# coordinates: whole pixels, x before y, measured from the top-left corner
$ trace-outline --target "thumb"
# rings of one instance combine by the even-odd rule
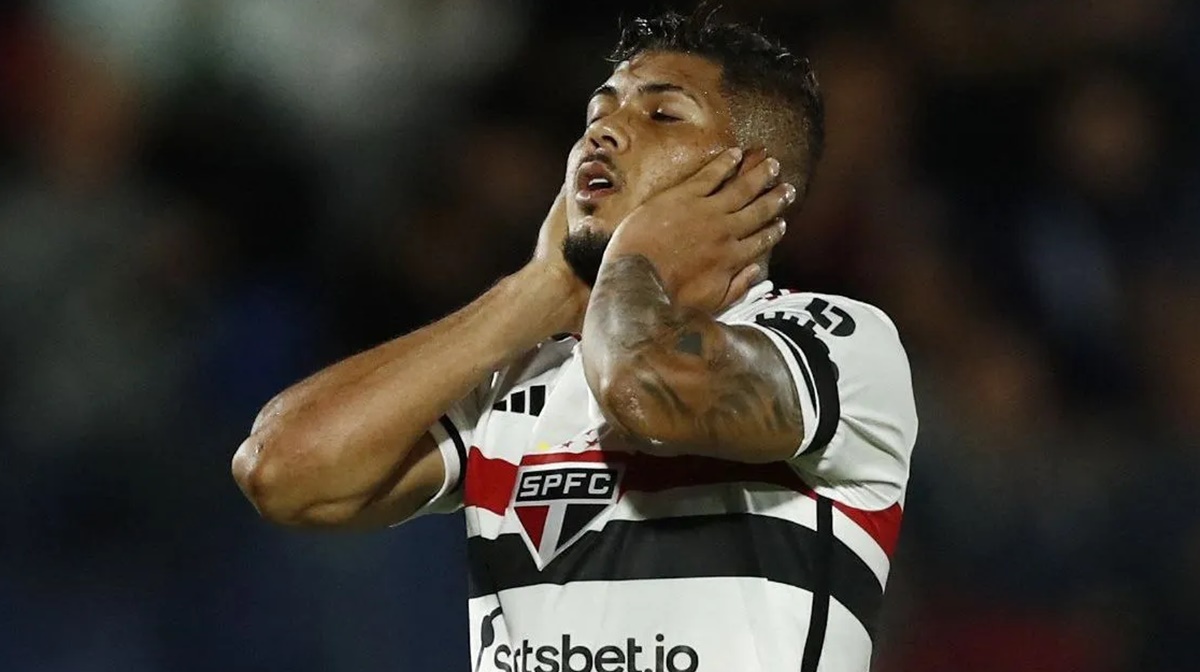
[[[761,267],[756,263],[745,268],[732,278],[724,300],[723,301],[720,310],[723,310],[745,297],[750,289],[754,284],[760,273]]]

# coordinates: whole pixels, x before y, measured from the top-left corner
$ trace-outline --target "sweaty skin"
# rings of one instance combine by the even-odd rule
[[[758,262],[783,233],[778,218],[787,189],[758,167],[769,164],[758,154],[739,163],[721,151],[734,144],[727,107],[720,96],[720,69],[701,57],[653,52],[621,65],[589,106],[588,130],[571,152],[564,186],[542,226],[533,259],[466,307],[433,324],[332,365],[285,390],[265,405],[233,459],[232,472],[239,486],[265,518],[281,524],[332,527],[376,527],[406,520],[436,493],[446,476],[441,457],[427,429],[452,405],[498,370],[555,333],[585,331],[584,357],[589,382],[613,424],[659,450],[692,450],[753,461],[787,457],[802,433],[795,394],[781,358],[757,331],[720,326],[709,315],[740,297],[766,267]],[[613,236],[593,292],[573,272],[560,251],[565,236],[588,229]],[[603,153],[620,180],[620,189],[591,203],[580,202],[577,191],[581,159]],[[707,194],[679,188],[714,163],[722,173]]]
[[[238,448],[231,464],[235,481],[265,519],[281,524],[303,526],[373,528],[405,521],[437,492],[445,477],[443,461],[428,429],[453,404],[497,370],[556,333],[578,330],[589,291],[564,262],[559,249],[566,232],[565,200],[560,194],[541,228],[535,255],[520,271],[503,279],[468,306],[431,325],[341,361],[284,390],[264,406],[246,440]]]
[[[570,234],[589,229],[612,235],[626,215],[653,196],[681,182],[726,149],[735,145],[728,106],[720,94],[720,68],[700,57],[671,53],[648,53],[618,64],[609,79],[597,88],[587,107],[587,128],[583,137],[574,145],[568,157],[566,183],[568,188],[575,187],[575,172],[584,158],[598,153],[610,156],[622,187],[593,212],[573,198],[567,211]]]
[[[720,94],[720,68],[703,58],[673,53],[648,53],[620,65],[589,103],[589,129],[571,152],[572,165],[600,153],[611,163],[621,188],[597,202],[577,200],[569,218],[572,231],[588,228],[612,234],[585,316],[583,336],[583,361],[589,384],[610,423],[652,452],[663,454],[692,453],[745,461],[771,461],[790,458],[804,436],[797,392],[784,360],[766,337],[753,328],[722,326],[712,315],[740,299],[765,270],[764,257],[785,232],[781,214],[797,197],[793,185],[778,183],[779,162],[769,159],[747,168],[739,151],[726,151],[733,139],[730,110]]]

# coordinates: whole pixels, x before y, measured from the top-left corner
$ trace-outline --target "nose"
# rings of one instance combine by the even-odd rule
[[[605,151],[618,154],[623,152],[629,147],[629,137],[626,131],[610,117],[595,121],[588,129],[585,136],[587,146],[594,151]]]

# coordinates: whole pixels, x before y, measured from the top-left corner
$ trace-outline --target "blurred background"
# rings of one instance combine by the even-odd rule
[[[645,4],[467,0],[7,0],[0,13],[0,670],[18,672],[467,671],[463,526],[459,517],[430,518],[377,534],[301,534],[262,524],[229,477],[229,460],[261,405],[278,389],[332,361],[451,312],[524,262],[563,174],[566,152],[583,127],[586,97],[607,75],[618,19],[646,12]],[[828,152],[805,210],[777,252],[772,275],[784,287],[844,293],[879,304],[896,319],[914,365],[922,427],[876,665],[878,672],[1194,671],[1200,624],[1200,149],[1193,122],[1200,110],[1200,5],[1182,0],[739,0],[723,15],[761,24],[812,54],[828,99]]]

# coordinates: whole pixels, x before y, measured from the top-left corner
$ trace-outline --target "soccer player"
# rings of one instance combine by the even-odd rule
[[[785,232],[783,216],[805,193],[822,147],[822,103],[810,64],[749,28],[716,23],[709,15],[667,15],[630,24],[615,53],[616,68],[588,102],[586,129],[568,157],[565,183],[542,227],[532,260],[466,307],[436,323],[340,362],[282,392],[266,405],[232,462],[236,480],[264,517],[279,523],[315,526],[383,526],[431,512],[466,511],[473,669],[512,672],[639,672],[864,671],[869,666],[874,628],[898,530],[917,422],[907,359],[893,324],[878,308],[840,296],[775,290],[765,276],[767,254]]]

